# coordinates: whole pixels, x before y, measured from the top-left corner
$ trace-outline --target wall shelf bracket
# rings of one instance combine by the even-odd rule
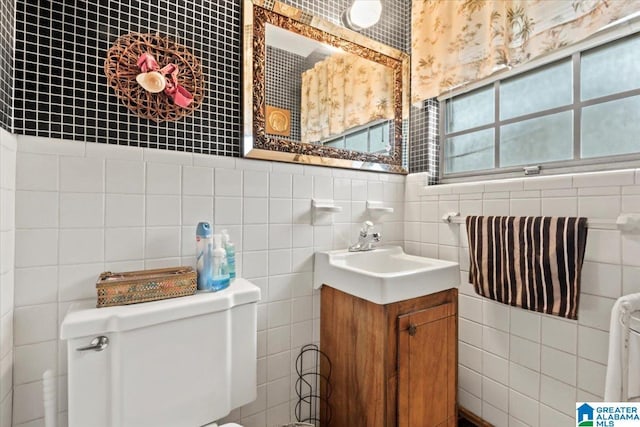
[[[366,203],[366,207],[369,212],[379,214],[392,213],[394,212],[394,208],[389,206],[384,206],[383,202],[377,201],[367,201]]]
[[[312,225],[331,225],[333,222],[333,213],[337,213],[342,212],[343,208],[335,204],[333,200],[324,199],[312,199],[312,211],[311,215]]]

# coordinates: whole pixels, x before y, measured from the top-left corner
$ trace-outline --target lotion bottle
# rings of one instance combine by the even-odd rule
[[[229,286],[230,282],[229,272],[226,252],[222,246],[222,236],[219,234],[214,234],[215,248],[213,252],[212,269],[212,275],[209,288],[213,291],[218,291],[224,289]]]
[[[222,240],[223,246],[226,252],[228,267],[229,274],[231,281],[236,277],[235,254],[235,245],[231,242],[230,237],[226,229],[221,232],[222,236]]]

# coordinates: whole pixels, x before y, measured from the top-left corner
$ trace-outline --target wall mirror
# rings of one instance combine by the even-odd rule
[[[408,54],[275,0],[245,0],[243,6],[243,97],[243,149],[244,157],[395,173],[407,173],[402,165],[403,145],[408,139],[409,98],[408,89]]]

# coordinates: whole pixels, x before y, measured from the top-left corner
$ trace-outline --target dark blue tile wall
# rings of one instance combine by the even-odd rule
[[[13,0],[0,0],[0,126],[11,133],[12,129],[12,103],[13,81],[13,50],[15,15],[14,3]]]
[[[14,132],[21,134],[103,143],[137,146],[231,156],[240,156],[241,125],[241,0],[198,0],[46,1],[16,0],[16,10]],[[103,63],[106,52],[116,38],[130,32],[160,32],[189,47],[201,60],[207,83],[206,99],[200,109],[193,114],[177,122],[154,123],[136,116],[120,103],[107,86],[103,71]],[[386,1],[382,19],[376,26],[364,31],[367,36],[400,49],[406,49],[408,15],[410,11],[410,0]],[[290,4],[335,22],[352,0],[286,0]],[[2,0],[5,11],[4,3],[12,4],[11,0]]]

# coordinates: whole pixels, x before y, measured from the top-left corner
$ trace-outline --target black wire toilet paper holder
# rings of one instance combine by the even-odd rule
[[[296,372],[298,376],[295,385],[295,389],[298,399],[295,408],[295,417],[298,422],[306,422],[316,426],[320,425],[321,419],[323,425],[329,425],[332,417],[332,411],[329,400],[332,391],[330,380],[332,368],[330,360],[326,354],[321,351],[317,345],[313,344],[307,344],[302,347],[296,359]],[[311,358],[312,364],[312,368],[305,372],[304,369],[306,358]],[[321,360],[327,365],[326,376],[319,372]]]

